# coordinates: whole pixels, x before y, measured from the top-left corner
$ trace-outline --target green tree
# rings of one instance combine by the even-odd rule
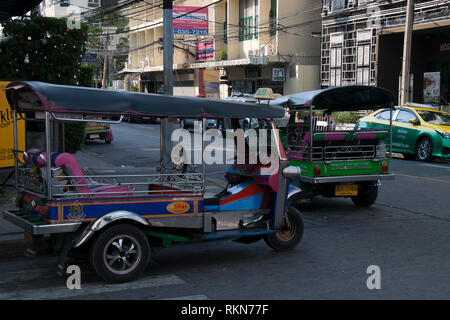
[[[95,74],[99,75],[103,73],[104,59],[104,45],[105,33],[110,35],[115,42],[116,40],[116,45],[117,51],[123,53],[114,55],[112,57],[115,61],[116,71],[123,69],[128,58],[129,42],[126,32],[128,29],[128,20],[120,11],[108,10],[100,7],[97,9],[93,10],[87,20],[90,22],[100,22],[100,26],[89,24],[89,33],[88,48],[92,48],[98,52],[98,58],[96,63],[91,65],[93,68]],[[111,27],[116,28],[116,31],[104,32],[103,27]]]
[[[34,17],[30,19],[12,20],[3,23],[3,38],[0,44],[0,78],[14,80],[29,80],[68,85],[80,85],[80,76],[85,76],[81,64],[88,38],[88,28],[87,24],[81,24],[80,29],[68,29],[67,19],[61,19],[42,17]],[[82,148],[85,136],[84,130],[85,124],[65,124],[65,146],[67,151],[74,152]]]

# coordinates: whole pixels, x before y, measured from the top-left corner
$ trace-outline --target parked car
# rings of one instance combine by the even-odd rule
[[[392,112],[393,125],[392,140],[393,152],[402,153],[406,159],[417,159],[421,161],[431,161],[435,158],[450,159],[450,113],[438,111],[430,107],[407,106],[398,107]],[[355,130],[362,129],[385,129],[389,127],[390,119],[390,114],[389,109],[380,109],[367,116],[360,119],[355,126]]]
[[[231,101],[243,102],[259,104],[263,106],[267,104],[267,100],[258,100],[258,93],[262,91],[270,97],[270,100],[277,98],[281,96],[280,94],[274,94],[272,89],[266,88],[259,88],[256,94],[250,94],[239,92],[233,92],[230,96],[225,98],[224,100]],[[254,129],[260,128],[257,119],[251,118],[240,119],[240,125],[243,130],[246,131],[251,128]],[[274,122],[277,128],[284,128],[287,126],[289,119],[289,115],[287,111],[283,118],[274,119]]]
[[[191,129],[195,131],[201,131],[201,123],[202,122],[197,119],[181,119],[180,122],[180,127],[184,129],[189,130]],[[222,120],[214,119],[206,119],[205,121],[206,129],[218,129],[219,131],[223,131],[224,129],[223,121]],[[198,125],[199,126],[195,128],[195,121],[197,121]]]
[[[132,122],[143,123],[158,123],[160,118],[148,116],[146,117],[142,117],[131,115],[125,115],[123,119],[124,121],[132,123]]]
[[[85,132],[86,134],[85,139],[88,140],[93,140],[97,139],[104,140],[106,144],[110,144],[112,142],[113,138],[112,130],[110,129],[110,125],[108,124],[92,122],[89,122],[86,127]]]

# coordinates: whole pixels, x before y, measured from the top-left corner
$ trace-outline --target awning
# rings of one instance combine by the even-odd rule
[[[253,56],[253,57],[238,59],[227,60],[215,61],[210,61],[195,63],[190,64],[190,69],[219,68],[236,66],[249,65],[267,65],[271,63],[287,63],[284,61],[280,61],[280,58],[277,56]]]
[[[425,30],[434,28],[445,27],[450,26],[450,19],[445,19],[447,20],[439,20],[430,22],[422,23],[415,23],[413,26],[413,31]],[[404,26],[392,27],[393,28],[379,29],[377,32],[378,35],[381,35],[397,33],[404,33],[405,31],[405,26],[403,25]]]

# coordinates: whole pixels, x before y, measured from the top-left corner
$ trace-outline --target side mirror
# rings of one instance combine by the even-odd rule
[[[410,119],[409,122],[414,125],[420,125],[420,119],[419,121],[416,117],[416,119]]]

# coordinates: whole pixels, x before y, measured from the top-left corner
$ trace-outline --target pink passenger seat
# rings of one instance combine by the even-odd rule
[[[69,153],[60,153],[52,152],[50,158],[52,166],[62,168],[68,176],[75,176],[75,178],[71,178],[71,185],[76,188],[77,192],[82,193],[84,197],[107,196],[120,196],[131,195],[129,188],[125,186],[105,185],[101,185],[99,186],[94,183],[88,182],[75,157]],[[36,149],[30,149],[24,157],[25,162],[29,162],[41,167],[46,166],[47,157],[45,152],[41,152]]]

